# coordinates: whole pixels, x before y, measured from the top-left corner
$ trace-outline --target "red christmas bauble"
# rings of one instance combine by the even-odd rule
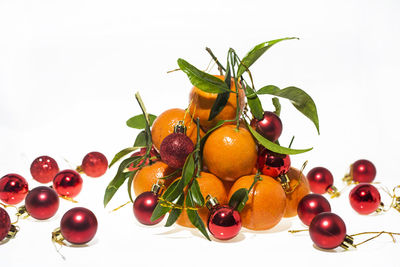
[[[254,118],[251,122],[251,127],[252,127],[259,133],[264,137],[272,142],[275,142],[280,136],[282,132],[282,122],[280,118],[274,113],[269,111],[265,111],[262,119],[258,120]]]
[[[376,169],[373,163],[367,160],[363,159],[359,160],[358,160],[352,164],[351,169],[351,174],[353,181],[360,183],[370,183],[375,179],[376,175]]]
[[[19,203],[24,200],[29,190],[27,181],[21,176],[17,174],[7,174],[0,179],[0,200],[7,204],[14,205]]]
[[[310,186],[310,190],[315,193],[320,194],[327,192],[327,191],[333,184],[333,176],[331,172],[327,169],[323,167],[316,167],[312,169],[311,169],[307,175],[307,178]]]
[[[88,209],[81,207],[77,207],[71,209],[64,214],[61,220],[60,227],[61,233],[64,238],[69,242],[73,244],[84,244],[92,240],[95,235],[97,231],[98,225],[97,219],[93,212]]]
[[[108,166],[108,162],[107,159],[102,153],[98,152],[89,152],[84,158],[81,166],[82,170],[87,176],[92,177],[99,177],[103,175],[107,170]]]
[[[194,150],[194,145],[190,138],[183,133],[173,133],[164,138],[160,146],[160,153],[162,161],[172,168],[182,168],[188,155]]]
[[[366,215],[375,212],[379,208],[381,201],[381,196],[378,190],[373,185],[369,184],[359,184],[353,188],[349,194],[350,203],[353,209],[360,214]]]
[[[32,177],[37,181],[41,183],[48,183],[52,181],[55,176],[59,171],[59,168],[57,162],[52,158],[48,156],[40,156],[33,161],[31,165],[30,170]]]
[[[217,205],[212,208],[209,214],[207,225],[208,229],[213,236],[218,239],[223,240],[228,240],[233,238],[238,235],[239,231],[240,231],[242,226],[241,219],[239,212],[227,205]]]
[[[31,190],[27,195],[25,200],[25,204],[26,210],[30,216],[36,219],[41,220],[45,220],[53,217],[56,213],[59,207],[59,198],[57,193],[51,188],[44,186],[40,186]]]
[[[146,152],[146,148],[141,148],[140,151],[136,152],[131,155],[131,157],[140,156],[138,157],[144,156]],[[158,152],[156,150],[153,145],[150,151],[150,157],[156,157],[158,158],[159,156]],[[129,171],[134,171],[138,169],[140,168],[138,167],[136,167],[132,164],[128,166]],[[150,162],[150,160],[148,159],[146,159],[145,166],[149,164]],[[143,160],[136,164],[134,165],[138,166],[141,165],[143,161]],[[155,161],[157,160],[153,160],[153,162]]]
[[[346,227],[344,221],[337,215],[333,213],[329,212],[324,212],[319,214],[314,217],[310,224],[309,231],[310,236],[316,246],[325,249],[332,249],[340,246],[345,239],[346,235]]]
[[[72,198],[76,197],[80,192],[82,188],[82,185],[83,181],[80,175],[76,171],[72,170],[64,170],[60,172],[54,177],[53,184],[53,186],[55,190],[59,195],[67,197]]]
[[[147,225],[154,225],[160,222],[164,217],[164,216],[160,217],[160,218],[154,221],[151,221],[150,219],[154,210],[158,203],[158,196],[155,192],[147,191],[149,192],[144,192],[138,196],[136,198],[133,205],[133,209],[134,215],[138,221],[142,224]]]
[[[323,212],[329,212],[331,211],[331,207],[327,199],[322,196],[323,195],[317,194],[308,194],[301,199],[298,205],[297,211],[300,219],[305,225],[309,226],[313,218],[317,215]]]
[[[265,148],[262,148],[259,153],[257,162],[257,166],[261,173],[269,176],[275,178],[285,174],[289,171],[291,164],[290,156],[273,152]]]
[[[11,228],[11,223],[10,218],[8,214],[4,209],[0,207],[0,241],[1,241],[6,238]]]

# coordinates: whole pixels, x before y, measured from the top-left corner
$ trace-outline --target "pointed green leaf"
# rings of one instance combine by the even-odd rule
[[[183,210],[180,208],[173,208],[168,217],[167,221],[165,225],[165,227],[168,227],[174,224],[181,214]],[[182,207],[184,204],[184,194],[182,194],[178,199],[176,203],[178,205]]]
[[[227,92],[223,93],[219,93],[211,109],[208,120],[209,121],[213,120],[224,108],[226,105],[230,96],[230,92]],[[224,80],[229,90],[231,87],[231,71],[229,66],[228,65],[228,70],[225,76],[225,80]]]
[[[128,194],[128,195],[132,203],[134,202],[132,195],[132,186],[133,180],[137,171],[136,169],[135,171],[124,173],[129,177],[128,180],[127,186]]]
[[[142,147],[130,147],[122,150],[116,154],[109,165],[109,169],[110,168],[118,161],[123,157],[132,152]]]
[[[152,221],[154,221],[158,219],[164,215],[171,210],[171,207],[167,207],[165,206],[163,201],[161,199],[156,206],[154,210],[150,219]],[[162,197],[164,199],[166,199],[168,196],[175,188],[178,184],[179,180],[176,180],[170,185],[164,193]]]
[[[204,224],[199,215],[197,211],[198,210],[187,209],[186,211],[189,219],[192,224],[193,225],[198,229],[199,229],[202,234],[210,241],[211,241]],[[195,207],[191,192],[189,190],[186,199],[186,207]]]
[[[203,206],[204,204],[204,199],[200,189],[199,183],[198,183],[197,179],[194,179],[192,184],[189,190],[191,193],[194,203],[199,206]]]
[[[277,144],[272,142],[265,138],[248,125],[247,125],[249,130],[252,134],[257,140],[258,142],[266,148],[274,152],[282,154],[286,154],[293,155],[307,152],[313,149],[314,148],[302,149],[292,149],[280,146]]]
[[[281,108],[280,102],[278,98],[277,97],[273,97],[272,100],[273,106],[274,104],[275,109],[274,113],[278,116],[280,116]]]
[[[246,89],[246,94],[247,102],[250,108],[250,110],[254,117],[258,120],[259,120],[263,119],[264,111],[260,100],[257,95],[251,87],[247,86]]]
[[[144,115],[143,114],[139,114],[127,120],[126,124],[129,127],[137,129],[144,129],[146,128],[146,124]],[[151,126],[154,121],[154,120],[158,117],[152,114],[149,114],[149,126]]]
[[[296,109],[298,110],[313,122],[319,134],[319,122],[316,105],[311,97],[305,92],[303,90],[296,87],[288,87],[281,90],[277,87],[272,85],[268,85],[258,90],[257,94],[261,95],[262,94],[268,94],[284,98],[289,99]]]
[[[147,134],[145,130],[144,130],[140,132],[137,136],[135,140],[134,147],[146,147],[147,143]]]
[[[220,79],[198,69],[186,61],[182,59],[178,59],[178,64],[181,70],[186,73],[192,84],[201,90],[206,92],[213,93],[222,93],[230,91],[225,82]]]
[[[245,188],[241,188],[234,192],[229,201],[229,206],[235,209],[239,212],[241,212],[245,206],[246,203],[248,199],[248,193],[249,193],[248,189]]]
[[[239,77],[260,57],[270,48],[277,43],[278,43],[285,40],[297,39],[299,39],[295,37],[291,37],[289,38],[285,38],[273,40],[266,42],[260,44],[256,46],[250,51],[247,54],[242,60],[239,66],[237,73],[237,77]]]

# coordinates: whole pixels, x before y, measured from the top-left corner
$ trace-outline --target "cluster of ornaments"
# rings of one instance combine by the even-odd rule
[[[51,187],[45,185],[36,187],[30,190],[26,179],[20,175],[16,174],[7,174],[0,179],[0,198],[3,208],[12,207],[24,201],[24,205],[18,208],[17,217],[31,217],[38,220],[46,220],[54,216],[58,211],[60,204],[60,197],[72,201],[81,192],[83,181],[80,171],[90,177],[100,177],[105,173],[108,167],[108,162],[106,157],[100,152],[91,152],[86,155],[77,170],[68,169],[60,171],[58,164],[54,159],[48,156],[41,156],[35,159],[31,164],[30,171],[33,179],[40,183],[45,184],[52,183]],[[93,212],[83,207],[77,207],[69,210],[64,214],[61,220],[60,225],[53,233],[53,241],[63,244],[64,239],[72,244],[84,244],[88,242],[95,236],[97,229],[97,219]],[[11,223],[9,215],[6,210],[0,207],[0,242],[5,239],[14,237],[19,228]]]

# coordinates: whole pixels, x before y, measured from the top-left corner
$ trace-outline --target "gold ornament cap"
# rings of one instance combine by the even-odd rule
[[[331,198],[339,197],[340,195],[340,193],[337,188],[333,185],[332,185],[327,189],[327,193],[331,196]]]
[[[206,207],[210,210],[216,206],[220,204],[219,203],[217,199],[217,198],[214,197],[209,194],[208,194],[206,198]]]
[[[184,125],[184,121],[182,120],[180,121],[179,121],[177,125],[175,125],[174,129],[174,133],[181,133],[186,134],[187,127]]]
[[[341,247],[347,250],[351,248],[355,248],[354,244],[353,246],[354,240],[354,238],[348,235],[346,235],[344,241],[340,244],[340,248]]]

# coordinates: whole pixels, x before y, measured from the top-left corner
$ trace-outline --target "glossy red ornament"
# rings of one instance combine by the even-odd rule
[[[300,219],[305,225],[309,226],[313,218],[317,215],[323,212],[329,212],[331,211],[331,207],[327,199],[322,196],[323,195],[317,194],[308,194],[301,199],[298,205],[297,212]]]
[[[149,192],[144,192],[138,196],[136,198],[134,202],[133,209],[134,215],[138,221],[142,224],[147,225],[154,225],[160,222],[164,217],[165,216],[163,216],[158,219],[154,221],[151,221],[150,219],[154,210],[158,203],[158,194],[152,191],[147,191]]]
[[[141,148],[140,151],[136,152],[131,155],[131,157],[135,157],[139,156],[140,157],[145,155],[146,153],[146,148]],[[155,148],[153,146],[150,151],[150,156],[151,158],[155,157],[158,158],[152,161],[154,162],[158,159],[159,155]],[[134,171],[140,168],[138,167],[136,167],[132,164],[128,166],[129,171]],[[148,159],[146,159],[146,163],[144,164],[145,166],[149,164],[150,162],[150,160]],[[136,164],[134,165],[138,166],[141,165],[143,161],[143,160]]]
[[[53,186],[55,190],[59,195],[67,197],[72,198],[76,197],[80,192],[82,188],[82,185],[83,181],[80,175],[80,174],[73,170],[64,170],[60,172],[54,177],[53,184]]]
[[[176,133],[171,134],[164,138],[160,146],[160,153],[162,161],[172,168],[182,168],[188,155],[194,150],[194,145],[190,138],[183,133]]]
[[[331,172],[327,169],[323,167],[315,167],[308,172],[307,176],[308,182],[309,180],[310,189],[311,191],[318,194],[322,194],[326,193],[329,188],[332,187],[333,183],[333,176]]]
[[[48,183],[52,181],[55,176],[59,171],[59,168],[57,162],[52,158],[48,156],[40,156],[33,161],[31,165],[30,170],[32,177],[37,181],[41,183]]]
[[[11,228],[11,223],[10,218],[8,214],[4,209],[0,207],[0,242],[6,238]]]
[[[0,200],[7,204],[14,205],[19,203],[24,200],[29,190],[27,181],[21,176],[17,174],[7,174],[0,179]]]
[[[282,122],[280,118],[274,113],[269,111],[265,111],[263,117],[263,119],[259,120],[258,120],[254,118],[251,122],[251,127],[253,128],[264,137],[272,142],[275,142],[280,136],[282,132]]]
[[[346,227],[344,221],[337,215],[333,213],[329,212],[324,212],[319,214],[314,217],[310,224],[309,231],[310,236],[316,246],[325,249],[334,249],[342,244],[346,237]]]
[[[209,232],[216,238],[222,240],[228,240],[233,238],[238,235],[240,231],[242,226],[241,219],[239,212],[227,205],[220,205],[218,204],[211,209],[209,215],[207,225]]]
[[[376,175],[376,169],[373,163],[365,159],[360,159],[362,160],[358,160],[352,164],[350,174],[354,182],[363,183],[370,183],[375,179]]]
[[[291,164],[290,156],[273,152],[263,147],[261,148],[258,156],[257,165],[259,171],[263,174],[275,178],[285,174],[289,171]]]
[[[25,207],[28,214],[34,218],[40,220],[45,220],[53,217],[56,213],[59,207],[59,198],[57,193],[52,188],[44,186],[40,186],[31,190],[26,197],[25,202]]]
[[[98,225],[97,219],[93,212],[88,209],[81,207],[77,207],[71,209],[64,214],[61,220],[60,226],[60,230],[63,237],[69,242],[73,244],[84,244],[92,240],[95,235],[97,231]]]
[[[85,174],[90,177],[99,177],[103,175],[107,171],[108,167],[108,163],[107,159],[102,153],[98,152],[89,152],[84,158],[80,167]]]
[[[381,204],[381,196],[378,190],[373,185],[369,184],[359,184],[353,188],[349,194],[350,203],[353,209],[360,214],[366,215],[377,211]]]

